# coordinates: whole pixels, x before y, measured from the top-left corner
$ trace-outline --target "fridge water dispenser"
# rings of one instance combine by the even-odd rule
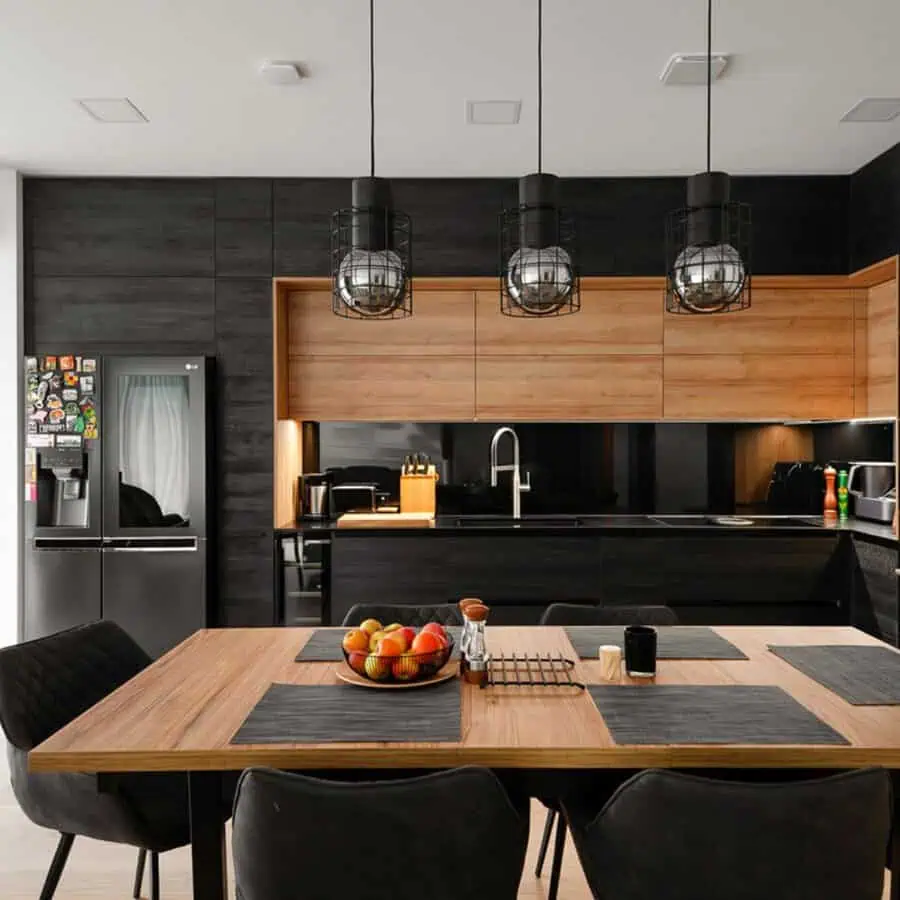
[[[87,527],[89,503],[88,456],[82,449],[47,449],[38,452],[37,467],[37,525],[55,527]]]

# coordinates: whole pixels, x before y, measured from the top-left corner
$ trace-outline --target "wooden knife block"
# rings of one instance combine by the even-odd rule
[[[400,484],[400,513],[426,513],[432,515],[436,515],[436,486],[438,479],[437,473],[433,472],[429,474],[401,475]]]

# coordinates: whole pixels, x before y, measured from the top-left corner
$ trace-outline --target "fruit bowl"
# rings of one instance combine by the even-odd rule
[[[342,650],[346,664],[355,674],[369,681],[381,684],[407,684],[426,681],[434,677],[448,662],[453,652],[454,646],[453,636],[444,631],[440,637],[429,634],[427,638],[414,639],[406,643],[407,649],[401,649],[404,645],[403,641],[389,640],[376,641],[375,650],[350,649],[342,645]],[[409,647],[410,642],[417,646]]]

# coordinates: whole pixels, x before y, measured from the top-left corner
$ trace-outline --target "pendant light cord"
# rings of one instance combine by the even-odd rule
[[[538,69],[538,94],[537,113],[538,135],[537,169],[538,173],[542,173],[543,109],[543,1],[538,0],[538,25],[537,29]]]
[[[375,70],[374,57],[375,49],[374,26],[374,0],[370,0],[369,7],[369,29],[370,33],[369,50],[370,100],[370,176],[374,178],[375,172]]]
[[[712,72],[711,57],[712,13],[712,0],[708,0],[707,33],[707,124],[706,147],[706,165],[707,173],[711,172],[711,111],[712,107],[711,100]]]

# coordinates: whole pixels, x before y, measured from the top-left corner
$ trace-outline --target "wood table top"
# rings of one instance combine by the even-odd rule
[[[354,743],[231,745],[229,741],[271,683],[337,684],[336,669],[345,663],[293,661],[314,628],[290,628],[202,630],[198,632],[32,751],[29,760],[32,771],[86,771],[239,770],[251,765],[311,769],[348,768],[440,768],[468,764],[505,768],[787,767],[859,767],[876,764],[900,769],[900,706],[852,706],[766,649],[769,644],[849,644],[887,646],[850,627],[720,627],[713,629],[746,653],[749,660],[659,660],[656,684],[715,685],[719,684],[778,685],[850,741],[843,746],[751,745],[616,745],[588,693],[544,688],[462,686],[462,741],[458,743]],[[559,652],[571,659],[577,658],[562,627],[489,627],[487,640],[492,654]],[[584,683],[603,683],[599,661],[581,660],[576,665],[573,676]]]

